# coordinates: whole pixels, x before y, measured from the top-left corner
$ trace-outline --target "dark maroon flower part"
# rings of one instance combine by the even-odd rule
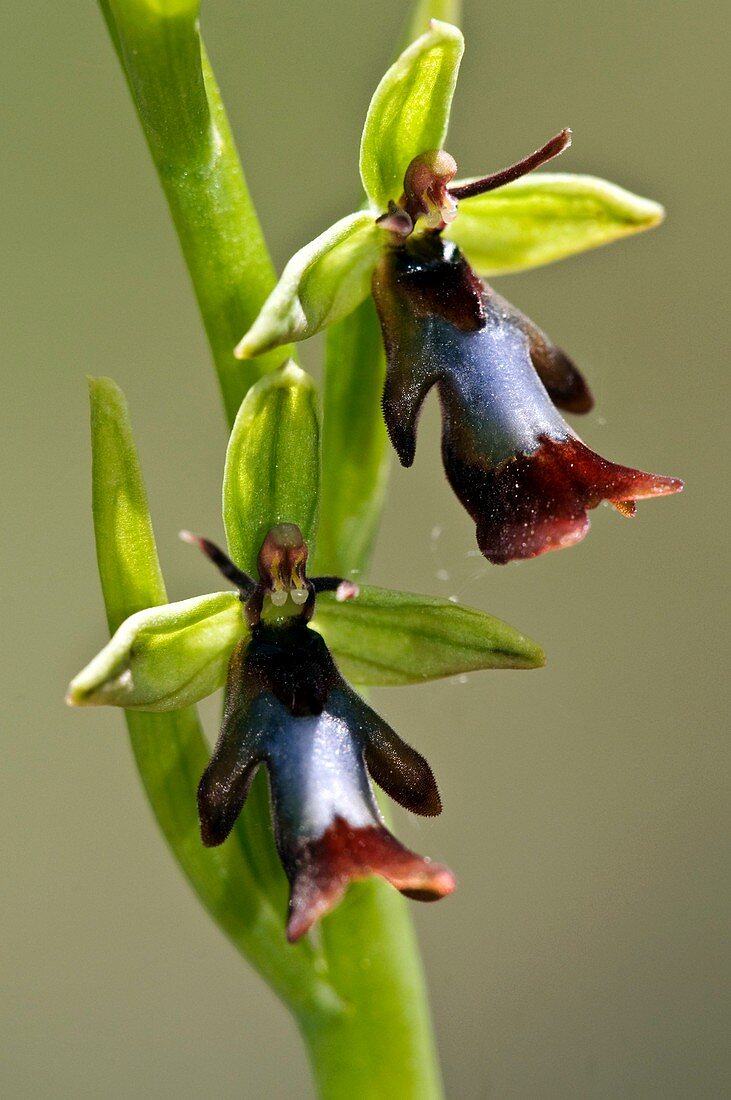
[[[456,884],[450,870],[410,852],[385,828],[367,774],[392,798],[414,813],[431,817],[442,812],[439,792],[428,762],[397,735],[343,680],[321,636],[307,625],[317,590],[336,589],[346,599],[358,593],[338,578],[305,578],[306,547],[298,528],[284,524],[268,533],[259,558],[260,580],[258,585],[207,540],[195,540],[239,588],[252,626],[251,639],[240,642],[229,662],[223,723],[219,738],[199,786],[198,804],[203,844],[215,847],[227,838],[243,807],[257,768],[262,764],[268,772],[276,846],[291,888],[287,937],[294,942],[338,902],[350,882],[377,873],[406,895],[419,900],[436,900],[450,893]],[[304,599],[299,595],[285,616],[278,592],[309,593]]]
[[[584,412],[592,407],[592,396],[576,367],[535,325],[476,276],[456,246],[433,231],[398,242],[381,257],[372,285],[387,353],[388,366],[383,401],[386,425],[402,465],[413,464],[418,418],[427,392],[436,385],[442,409],[442,456],[449,483],[476,524],[478,545],[487,559],[498,564],[528,558],[576,543],[590,527],[587,511],[607,499],[624,515],[634,515],[634,500],[680,492],[683,482],[610,463],[586,447],[557,411]]]

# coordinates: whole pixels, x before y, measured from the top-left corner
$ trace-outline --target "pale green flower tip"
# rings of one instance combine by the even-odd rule
[[[250,358],[253,358],[255,353],[251,349],[251,344],[250,333],[247,333],[236,346],[233,351],[234,357],[238,360],[246,360]]]
[[[646,199],[636,196],[636,223],[638,228],[645,229],[653,228],[659,225],[665,220],[666,214],[666,210],[661,204],[649,199]]]
[[[117,383],[110,377],[104,376],[86,375],[87,386],[90,398],[99,401],[104,399],[116,405],[124,403],[124,397]]]
[[[280,339],[268,332],[266,325],[260,325],[257,320],[234,349],[234,357],[239,360],[247,360],[255,358],[288,342],[287,337]]]
[[[75,680],[71,681],[65,697],[65,701],[68,706],[73,706],[78,707],[86,705],[91,705],[88,692]]]
[[[387,72],[386,77],[392,71],[396,69],[403,58],[410,58],[431,47],[433,43],[451,41],[459,46],[459,59],[463,55],[465,43],[463,34],[458,27],[450,23],[436,19],[431,19],[427,30],[412,42],[406,48]]]
[[[113,705],[121,701],[130,690],[132,677],[130,668],[125,667],[115,674],[110,674],[107,668],[101,678],[96,667],[96,658],[71,681],[65,699],[67,705],[75,707]]]
[[[597,193],[604,196],[609,208],[614,209],[618,221],[622,220],[629,226],[637,230],[649,229],[658,225],[664,220],[666,213],[665,209],[660,203],[636,194],[608,181],[589,178],[588,182],[595,184]]]
[[[527,669],[536,669],[545,667],[546,663],[546,656],[544,651],[538,644],[527,638],[523,638],[524,646],[522,651],[519,655],[520,659],[520,667]]]
[[[460,44],[464,51],[464,37],[460,29],[456,26],[450,23],[436,19],[431,19],[429,23],[429,29],[425,34],[445,39],[450,39]]]

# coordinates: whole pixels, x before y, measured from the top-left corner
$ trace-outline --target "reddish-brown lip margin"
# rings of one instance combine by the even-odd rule
[[[455,890],[456,882],[451,871],[445,866],[416,855],[398,841],[382,826],[354,827],[338,816],[320,838],[303,843],[291,878],[292,885],[287,933],[289,942],[295,942],[308,932],[315,922],[335,907],[350,882],[366,878],[372,874],[378,874],[406,896],[420,901],[437,901]]]
[[[454,452],[445,454],[445,464],[450,482],[476,523],[478,545],[486,558],[496,564],[533,558],[550,551],[565,548],[579,542],[589,530],[588,511],[606,499],[627,517],[633,513],[628,502],[681,492],[684,483],[678,479],[655,475],[605,460],[575,437],[557,441],[542,435],[536,451],[529,455],[519,455],[491,469],[464,464]]]

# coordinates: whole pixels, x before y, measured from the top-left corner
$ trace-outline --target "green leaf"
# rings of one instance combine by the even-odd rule
[[[348,317],[330,328],[327,335],[324,381],[321,513],[315,569],[321,573],[345,576],[362,572],[367,566],[381,513],[390,463],[390,448],[381,410],[381,400],[385,371],[385,357],[380,327],[373,302],[370,297]]]
[[[112,705],[148,711],[176,710],[199,701],[224,685],[231,650],[245,632],[240,600],[235,592],[222,592],[139,611],[124,621],[104,648],[71,682],[67,699],[73,706]]]
[[[362,182],[373,211],[378,214],[386,211],[389,200],[397,201],[402,193],[404,174],[411,160],[420,153],[442,147],[446,135],[452,99],[464,46],[462,33],[450,24],[433,21],[429,30],[404,51],[383,77],[372,98],[363,131],[360,155],[360,170]]]
[[[256,320],[235,349],[236,358],[247,359],[289,342],[307,339],[325,327],[344,317],[369,295],[373,270],[385,244],[385,235],[368,212],[361,211],[347,216],[336,223],[290,258],[278,283],[264,304]]]
[[[148,607],[165,603],[167,598],[157,555],[145,489],[123,395],[114,382],[106,378],[89,378],[91,407],[92,459],[92,503],[98,563],[110,630],[115,631],[129,615]]]
[[[664,210],[659,204],[631,193],[609,182],[590,176],[544,173],[525,177],[490,193],[462,200],[455,220],[446,232],[463,250],[474,269],[484,276],[504,274],[546,264],[656,226],[663,220]]]
[[[291,361],[253,386],[244,400],[235,422],[227,449],[223,489],[223,515],[230,555],[241,568],[255,575],[258,551],[270,527],[285,522],[298,524],[312,551],[316,531],[320,472],[320,440],[319,405],[316,387],[309,376]]]
[[[274,907],[249,857],[242,829],[238,825],[225,845],[209,850],[201,845],[195,791],[210,754],[193,707],[171,713],[152,714],[125,712],[136,763],[155,817],[173,853],[200,900],[237,947],[296,1011],[323,1019],[337,1011],[340,1000],[318,970],[322,963],[311,944],[288,946],[284,936],[284,912]],[[90,379],[92,415],[93,503],[97,553],[110,629],[116,629],[124,618],[145,606],[161,604],[166,600],[147,503],[146,494],[124,398],[111,379]]]
[[[544,665],[544,654],[538,645],[502,621],[484,613],[442,599],[364,586],[356,599],[340,604],[331,596],[319,595],[314,625],[322,632],[344,675],[355,683],[374,686],[414,684],[433,679],[485,669],[527,669]]]

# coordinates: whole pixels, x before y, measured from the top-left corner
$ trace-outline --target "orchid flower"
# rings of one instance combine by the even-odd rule
[[[368,208],[346,216],[295,255],[235,352],[241,358],[253,357],[291,341],[302,340],[342,318],[372,293],[378,310],[388,362],[383,401],[386,425],[401,463],[410,467],[414,458],[418,417],[427,392],[435,386],[443,409],[442,451],[446,475],[460,501],[476,522],[478,546],[495,564],[533,556],[577,543],[589,529],[588,510],[607,499],[626,517],[635,514],[635,500],[679,492],[683,482],[608,462],[587,447],[556,410],[584,413],[594,404],[588,387],[575,365],[540,328],[493,291],[483,278],[544,264],[657,225],[665,214],[659,205],[594,177],[530,173],[569,148],[572,132],[563,129],[538,150],[506,169],[475,179],[453,182],[458,166],[443,146],[464,43],[457,28],[434,20],[429,31],[408,48],[385,75],[374,94],[363,131],[359,166]]]
[[[482,668],[532,668],[543,664],[542,652],[531,640],[490,616],[437,599],[358,586],[346,578],[306,575],[309,547],[300,523],[315,537],[319,470],[317,395],[310,377],[290,362],[254,386],[243,403],[228,445],[224,483],[224,514],[229,554],[207,539],[183,531],[180,538],[201,548],[234,589],[140,610],[123,621],[102,651],[71,682],[67,698],[73,706],[110,705],[141,711],[173,712],[196,702],[225,685],[224,715],[219,737],[197,790],[202,845],[215,848],[227,839],[242,810],[257,768],[263,765],[269,777],[274,840],[291,889],[287,937],[294,942],[339,901],[350,882],[377,873],[403,893],[423,901],[443,897],[455,888],[451,871],[406,849],[385,827],[368,775],[395,801],[415,813],[430,817],[441,813],[441,801],[431,769],[347,683],[338,665],[359,684],[407,684]],[[275,468],[291,474],[270,479],[271,441],[280,441]],[[105,399],[118,405],[120,396],[109,384],[99,389]],[[263,516],[274,514],[279,521],[264,526],[265,535],[256,552]],[[256,562],[257,581],[238,563]]]

